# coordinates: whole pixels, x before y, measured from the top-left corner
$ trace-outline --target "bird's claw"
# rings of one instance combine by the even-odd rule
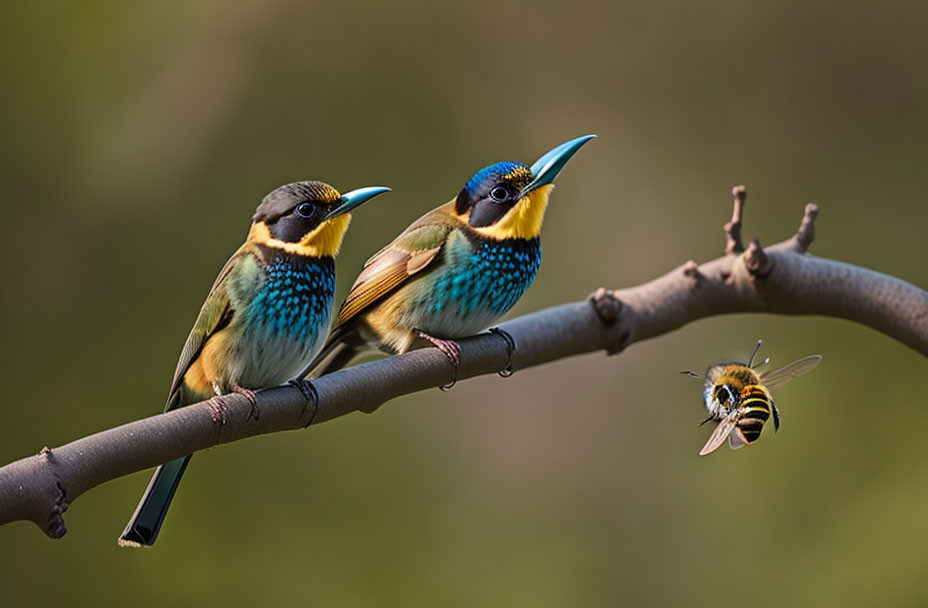
[[[507,365],[497,373],[504,378],[510,377],[513,373],[512,365],[513,363],[513,356],[516,349],[516,344],[514,338],[507,332],[497,327],[493,327],[488,330],[489,332],[502,338],[506,342],[508,357]]]
[[[217,424],[225,425],[227,421],[226,414],[226,408],[221,396],[215,396],[207,401],[208,407],[212,421]]]
[[[447,340],[434,337],[420,330],[415,330],[416,335],[430,343],[446,356],[453,368],[454,374],[452,381],[449,384],[438,387],[443,391],[448,391],[456,384],[458,372],[458,368],[460,364],[461,349],[459,344],[452,340]]]
[[[449,340],[442,341],[435,346],[446,356],[453,367],[453,377],[450,383],[446,385],[439,386],[439,389],[444,392],[449,391],[457,383],[458,370],[460,363],[460,346],[454,341]]]
[[[304,426],[304,428],[308,427],[313,421],[318,410],[319,397],[318,392],[313,383],[307,380],[290,379],[288,384],[298,389],[301,393],[306,401],[300,415],[301,419],[307,407],[311,402],[313,410],[309,421]]]
[[[457,367],[454,367],[454,374],[452,379],[450,383],[438,387],[442,392],[446,392],[450,390],[450,389],[454,387],[457,381],[457,374],[458,370]]]
[[[233,391],[238,394],[242,395],[251,403],[251,409],[246,419],[246,422],[253,418],[257,422],[259,418],[259,410],[257,404],[256,395],[255,391],[241,387],[237,385],[233,387]]]

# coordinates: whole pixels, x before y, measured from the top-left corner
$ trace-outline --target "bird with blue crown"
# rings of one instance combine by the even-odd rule
[[[554,180],[569,160],[593,135],[566,141],[541,157],[531,166],[516,162],[500,162],[484,168],[471,177],[454,199],[422,216],[366,262],[340,309],[335,326],[317,357],[293,382],[302,384],[306,398],[313,398],[312,385],[303,380],[311,374],[316,377],[344,367],[361,351],[372,348],[389,353],[403,353],[417,344],[431,344],[442,350],[456,370],[460,362],[460,347],[455,340],[481,332],[491,326],[517,302],[533,282],[542,260],[540,233]],[[509,335],[499,331],[513,355],[514,342]]]

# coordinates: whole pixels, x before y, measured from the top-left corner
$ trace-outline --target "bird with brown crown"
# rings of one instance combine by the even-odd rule
[[[335,289],[334,261],[350,221],[350,211],[374,197],[390,190],[382,187],[361,188],[343,195],[327,184],[315,181],[286,184],[269,193],[257,208],[246,241],[224,265],[206,299],[182,351],[167,400],[166,411],[211,398],[215,421],[224,422],[222,395],[234,392],[242,394],[252,402],[252,416],[259,417],[254,391],[284,383],[307,364],[323,344],[328,329]],[[189,455],[158,467],[118,544],[125,546],[149,546],[154,544],[182,476],[190,460]]]

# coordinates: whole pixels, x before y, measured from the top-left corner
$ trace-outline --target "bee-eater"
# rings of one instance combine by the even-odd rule
[[[421,339],[439,348],[457,370],[460,349],[454,339],[473,335],[489,327],[518,301],[533,281],[541,263],[540,231],[555,177],[579,148],[595,136],[591,135],[565,142],[541,157],[530,167],[518,162],[500,162],[478,170],[454,199],[421,217],[392,242],[368,260],[339,311],[335,327],[315,360],[296,378],[300,381],[312,372],[317,376],[342,368],[363,348],[372,347],[392,354],[405,352]],[[509,336],[501,333],[511,353],[514,346]]]
[[[253,405],[252,416],[258,417],[253,391],[284,383],[307,364],[323,344],[329,325],[335,287],[334,260],[350,221],[350,211],[389,189],[380,187],[363,188],[342,195],[328,184],[312,181],[285,184],[268,194],[257,208],[246,241],[222,268],[202,307],[180,355],[166,405],[166,411],[211,398],[216,422],[225,422],[221,396],[233,392],[244,394]],[[118,543],[125,546],[152,546],[189,460],[189,456],[158,466],[136,510]]]

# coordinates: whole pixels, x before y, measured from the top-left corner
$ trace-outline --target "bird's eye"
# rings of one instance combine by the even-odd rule
[[[304,218],[308,218],[312,216],[314,209],[314,204],[307,202],[303,202],[298,205],[296,209],[297,213]]]
[[[503,202],[507,201],[511,197],[511,193],[506,187],[502,186],[496,186],[490,191],[490,195],[493,200],[497,202]]]

